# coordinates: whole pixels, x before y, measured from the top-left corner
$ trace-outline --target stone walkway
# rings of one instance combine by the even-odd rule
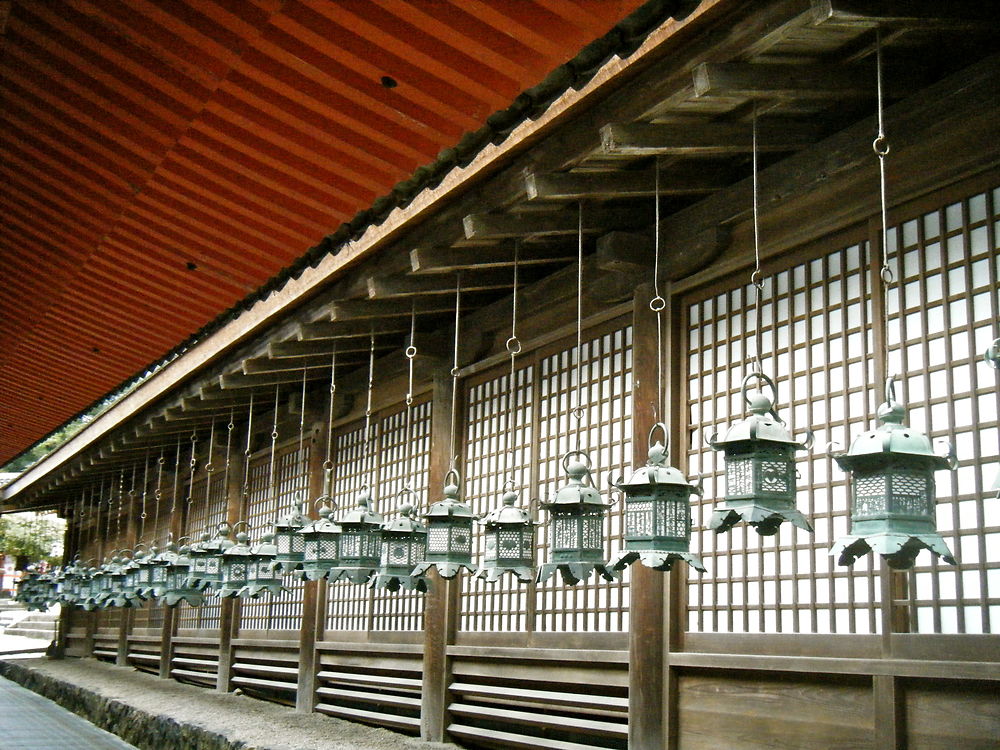
[[[0,750],[135,750],[134,746],[126,743],[114,735],[100,729],[49,700],[0,676]]]

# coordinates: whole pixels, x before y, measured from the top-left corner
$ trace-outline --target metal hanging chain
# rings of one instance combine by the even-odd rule
[[[230,416],[227,426],[226,451],[225,456],[223,492],[228,493],[230,484],[231,468],[231,458],[232,438],[235,427],[234,418],[234,409],[231,407]],[[206,520],[208,520],[209,509],[206,506]]]
[[[514,242],[511,334],[506,343],[507,350],[510,355],[510,370],[508,388],[508,431],[509,449],[507,453],[505,472],[508,476],[508,481],[513,487],[514,479],[515,450],[516,438],[515,426],[516,412],[515,406],[516,390],[515,382],[516,366],[516,357],[522,350],[522,345],[517,336],[518,301],[519,265],[520,255],[520,239]]]
[[[415,473],[412,468],[412,447],[411,443],[412,431],[412,414],[414,371],[414,361],[417,351],[415,343],[416,309],[415,299],[412,304],[411,313],[410,342],[404,353],[408,363],[408,387],[405,399],[406,408],[405,413],[404,471],[403,489],[412,489],[412,482],[415,478]]]
[[[250,466],[253,412],[253,394],[251,391],[248,410],[247,431],[246,441],[244,453],[244,478],[242,492],[243,505],[246,506],[250,493]]]
[[[752,161],[753,223],[755,267],[751,275],[751,285],[754,289],[755,303],[754,344],[754,364],[758,373],[763,373],[762,358],[762,310],[764,291],[764,283],[760,253],[758,159],[758,123],[757,110],[755,101],[753,110],[752,123]],[[758,378],[758,388],[762,381]]]
[[[332,475],[333,465],[332,458],[334,413],[336,389],[336,343],[331,353],[331,371],[329,391],[329,407],[327,431],[326,452],[325,460],[323,464],[324,476],[324,485],[323,494],[326,498],[332,495]]]
[[[372,401],[375,355],[375,342],[374,331],[370,335],[369,362],[369,370],[367,388],[367,398],[365,414],[365,422],[363,438],[362,460],[363,471],[368,474],[368,484],[371,485],[371,472],[372,468],[370,465],[374,458],[371,454],[370,445],[371,420],[372,412]]]
[[[107,509],[105,517],[105,527],[104,542],[110,542],[111,516],[114,497],[114,481],[113,478],[108,488]],[[120,488],[123,483],[124,469],[119,470],[119,482]],[[106,557],[107,550],[104,551]]]
[[[141,496],[140,531],[139,538],[141,539],[144,532],[145,523],[145,519],[147,515],[146,506],[149,482],[149,452],[147,449],[144,465],[144,472],[142,492]]]
[[[301,503],[305,501],[307,495],[308,481],[308,462],[305,457],[304,448],[304,431],[306,411],[306,393],[307,371],[303,366],[300,399],[300,420],[299,431],[298,454],[300,469],[300,481],[304,484],[296,492],[293,501],[293,507],[296,499]]]
[[[457,406],[459,365],[459,345],[461,302],[461,271],[456,273],[456,285],[455,308],[453,354],[453,363],[450,373],[452,377],[451,409],[450,442],[449,446],[450,468],[454,470],[457,464],[456,446],[457,436]]]
[[[894,283],[894,276],[889,264],[886,158],[890,151],[890,145],[885,133],[884,120],[883,71],[882,41],[881,28],[876,28],[876,69],[878,133],[872,144],[873,149],[879,160],[881,222],[882,234],[882,261],[880,276],[883,287],[883,351],[885,370],[889,374],[890,347],[888,334],[889,326],[889,312],[888,297]],[[903,329],[905,316],[900,303],[899,318],[900,345],[905,345],[905,337]]]
[[[154,492],[155,509],[154,514],[154,524],[153,522],[154,535],[158,524],[160,504],[162,498],[162,475],[165,462],[164,450],[161,446],[161,452],[157,462],[157,469],[156,486]],[[143,532],[139,539],[145,539],[145,522],[143,519]]]
[[[186,502],[189,506],[193,504],[193,496],[194,484],[197,462],[196,456],[197,440],[197,433],[195,430],[190,437],[191,446],[191,450],[189,462],[189,478],[186,498]],[[212,460],[209,454],[208,463]]]
[[[583,203],[581,200],[578,205],[578,246],[577,269],[576,351],[577,363],[576,371],[577,377],[577,403],[571,414],[576,421],[576,451],[581,449],[584,409],[583,366],[582,331],[583,266]]]
[[[662,421],[664,417],[665,394],[664,389],[663,362],[663,314],[666,307],[666,301],[661,295],[659,286],[661,255],[660,244],[660,161],[658,155],[655,162],[654,179],[654,266],[653,288],[654,295],[649,304],[650,310],[655,314],[657,335],[657,362],[656,366],[657,376],[657,399],[655,421]]]
[[[212,475],[214,471],[214,448],[215,426],[215,421],[213,420],[210,426],[210,437],[206,463],[204,468],[206,474],[205,491],[204,495],[206,514],[207,514],[211,491]]]
[[[179,478],[181,451],[181,440],[179,435],[177,441],[173,475],[172,498],[169,518],[172,520],[176,512],[177,504],[177,494]]]
[[[279,386],[275,385],[274,409],[271,436],[271,447],[269,465],[269,477],[268,484],[270,495],[273,500],[275,519],[275,523],[279,518],[279,506],[275,481],[275,465],[276,443],[278,436],[278,431],[277,427],[279,406]]]

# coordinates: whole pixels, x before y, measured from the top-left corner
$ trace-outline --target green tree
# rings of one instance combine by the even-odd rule
[[[51,514],[13,513],[0,516],[0,553],[14,557],[17,562],[17,567],[23,569],[28,563],[42,561],[53,563],[61,556],[64,527],[65,522]]]

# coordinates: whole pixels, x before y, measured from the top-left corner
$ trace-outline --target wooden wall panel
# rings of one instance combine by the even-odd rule
[[[1000,747],[1000,687],[995,683],[963,683],[958,685],[950,681],[923,681],[919,684],[911,683],[905,685],[906,736],[908,750],[951,750],[956,747],[965,750],[984,750]]]
[[[750,672],[724,675],[700,673],[682,674],[679,680],[679,750],[717,750],[721,748],[784,750],[855,750],[874,747],[874,716],[870,680],[863,678],[842,680],[829,675],[815,680],[805,676],[775,676]]]

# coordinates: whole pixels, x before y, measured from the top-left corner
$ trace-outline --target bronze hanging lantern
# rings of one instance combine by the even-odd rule
[[[623,493],[625,500],[625,548],[608,563],[614,570],[622,570],[637,560],[646,566],[659,571],[669,571],[676,560],[683,560],[702,573],[706,570],[700,558],[690,552],[691,524],[690,496],[703,494],[700,485],[689,481],[680,471],[668,464],[666,425],[657,422],[649,432],[648,465],[636,470],[626,482],[621,479],[612,485]],[[664,441],[653,443],[653,435],[659,429]]]
[[[275,596],[281,593],[284,589],[280,572],[275,567],[274,560],[277,553],[272,534],[264,534],[259,543],[250,546],[249,571],[244,595],[249,598],[257,599],[262,594],[266,592]]]
[[[277,551],[274,563],[277,568],[286,573],[298,570],[304,558],[304,540],[300,533],[302,528],[309,524],[310,520],[305,514],[303,508],[297,507],[292,510],[286,516],[275,523],[273,533]]]
[[[185,586],[201,590],[205,588],[207,584],[204,575],[207,571],[208,559],[211,554],[204,546],[211,540],[211,532],[205,531],[198,540],[189,545],[187,556],[190,561],[188,576],[184,583]]]
[[[506,484],[500,506],[492,510],[481,520],[484,530],[484,546],[483,561],[474,576],[494,584],[505,573],[509,573],[525,584],[535,581],[534,557],[536,524],[527,509],[516,507],[518,495],[511,480]]]
[[[100,580],[94,578],[98,572],[98,567],[92,566],[87,568],[84,574],[81,578],[81,595],[80,606],[87,611],[93,611],[97,609],[97,603],[96,599],[98,590],[100,585]]]
[[[540,504],[550,515],[552,561],[544,564],[538,569],[537,582],[544,582],[558,570],[566,584],[575,585],[596,571],[604,580],[613,581],[619,574],[607,566],[604,560],[604,541],[603,530],[605,514],[608,507],[593,483],[589,455],[575,449],[565,454],[561,462],[568,478],[565,484],[557,490],[550,501]],[[584,460],[571,460],[574,456]]]
[[[225,598],[232,598],[242,595],[248,583],[250,572],[251,553],[248,543],[249,538],[247,533],[242,531],[236,534],[236,543],[228,547],[221,555],[222,578],[218,596]],[[246,522],[241,521],[237,524],[246,526]]]
[[[171,561],[167,564],[165,589],[163,597],[164,604],[171,607],[176,605],[181,601],[186,601],[189,606],[198,607],[204,602],[204,595],[200,589],[190,584],[192,561],[190,556],[191,546],[183,543]]]
[[[130,608],[135,606],[136,598],[125,587],[128,559],[119,551],[112,559],[107,572],[107,578],[109,579],[108,594],[105,601],[107,606],[122,608]]]
[[[217,525],[215,536],[201,544],[200,553],[206,554],[205,569],[201,576],[203,583],[203,589],[210,589],[217,591],[221,588],[223,579],[222,562],[222,556],[225,551],[233,546],[234,542],[229,537],[232,531],[232,527],[224,522]]]
[[[473,571],[471,555],[473,512],[469,505],[459,500],[459,484],[461,479],[456,469],[450,469],[446,475],[443,490],[444,499],[433,504],[423,516],[427,524],[426,553],[424,560],[414,569],[413,575],[422,576],[433,566],[442,578],[453,578],[463,568]]]
[[[784,520],[811,533],[812,528],[808,521],[795,507],[796,485],[795,451],[811,448],[813,437],[810,431],[801,443],[793,437],[775,410],[776,388],[770,377],[759,372],[751,372],[743,379],[742,396],[750,411],[750,416],[732,426],[722,441],[714,434],[708,441],[713,450],[724,452],[726,485],[726,496],[721,507],[714,509],[709,526],[718,533],[725,532],[742,520],[750,524],[762,536],[774,535]],[[759,390],[753,397],[747,394],[748,385],[754,378],[770,387],[771,398]]]
[[[336,581],[341,573],[336,569],[339,563],[339,545],[342,528],[331,518],[335,508],[331,505],[321,505],[318,511],[319,518],[303,527],[300,532],[304,542],[304,553],[301,574],[305,580],[319,580],[326,578]],[[321,498],[316,502],[323,502],[325,498]]]
[[[379,565],[381,554],[380,538],[384,518],[372,509],[372,501],[370,488],[364,484],[357,497],[356,507],[346,512],[338,521],[341,528],[339,551],[339,565],[333,572],[338,572],[338,578],[343,578],[355,584],[366,583]]]
[[[379,567],[369,582],[369,587],[377,589],[383,588],[393,591],[404,589],[426,592],[429,587],[426,578],[414,570],[426,555],[427,529],[417,518],[415,508],[410,504],[404,504],[398,507],[397,515],[383,524],[380,536],[381,555]],[[406,492],[413,493],[409,490],[402,490]]]
[[[893,377],[888,379],[886,387],[886,401],[877,412],[878,426],[856,437],[848,452],[834,457],[838,464],[851,477],[851,533],[834,543],[830,555],[838,555],[838,564],[848,566],[870,550],[884,557],[891,568],[902,570],[912,568],[919,550],[926,548],[952,565],[956,562],[946,543],[936,530],[934,471],[956,468],[953,455],[942,456],[934,452],[931,442],[926,435],[905,425],[905,407],[896,400]]]

